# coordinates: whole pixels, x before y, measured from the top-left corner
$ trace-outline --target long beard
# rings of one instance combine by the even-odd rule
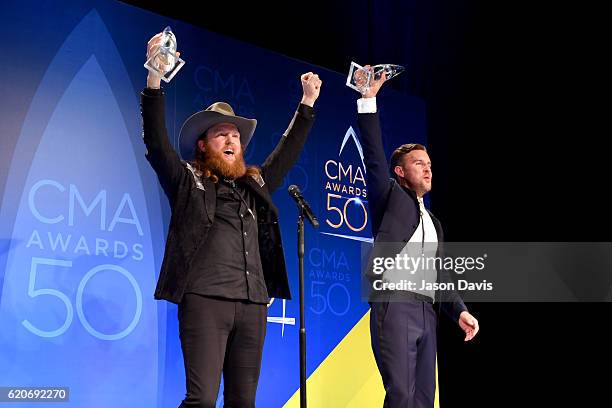
[[[235,160],[231,163],[226,161],[223,157],[223,153],[214,151],[209,148],[204,156],[203,166],[218,176],[227,179],[237,179],[245,175],[246,171],[246,165],[242,153],[235,154]]]

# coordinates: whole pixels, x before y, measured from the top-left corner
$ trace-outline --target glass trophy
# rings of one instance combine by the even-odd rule
[[[366,93],[370,86],[372,80],[379,80],[384,72],[386,74],[386,79],[388,80],[402,73],[405,69],[403,66],[391,64],[381,64],[373,66],[367,69],[353,62],[351,62],[349,73],[347,77],[346,84],[349,87],[361,93],[362,95]]]
[[[143,66],[161,77],[161,79],[168,83],[176,74],[185,63],[186,62],[176,55],[177,47],[176,37],[168,25],[163,31],[161,44],[158,50],[148,59]]]

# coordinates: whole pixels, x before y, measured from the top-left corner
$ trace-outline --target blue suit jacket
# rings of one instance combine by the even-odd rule
[[[372,231],[375,237],[374,252],[378,243],[396,243],[403,247],[403,243],[408,242],[419,225],[420,217],[420,210],[416,194],[412,191],[399,185],[395,180],[389,177],[389,166],[384,152],[379,117],[379,113],[359,113],[358,118],[358,123],[361,135],[361,140],[366,168],[366,178],[368,190],[368,200],[372,224]],[[442,310],[456,322],[461,312],[467,310],[466,306],[456,291],[444,291],[436,294],[436,299],[439,303]],[[433,221],[440,244],[444,242],[442,226],[439,221],[428,211]],[[449,273],[445,270],[438,270],[438,282],[452,282]],[[437,256],[443,258],[442,245],[439,245]],[[367,277],[372,278],[371,274]]]

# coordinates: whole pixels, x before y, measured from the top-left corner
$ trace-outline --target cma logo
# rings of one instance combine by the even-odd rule
[[[339,151],[338,156],[340,158],[349,140],[353,141],[359,155],[361,161],[361,165],[354,166],[350,163],[346,164],[339,160],[328,160],[325,164],[325,173],[328,179],[326,186],[327,190],[339,191],[346,194],[361,196],[366,197],[367,196],[365,176],[365,167],[363,150],[352,127],[349,127],[344,137]],[[348,190],[346,184],[350,188],[354,188],[357,190]]]
[[[244,77],[239,80],[236,79],[235,75],[231,73],[224,77],[220,70],[214,70],[205,66],[200,66],[195,69],[194,77],[195,83],[199,90],[206,92],[212,92],[216,94],[225,93],[238,100],[247,98],[251,103],[255,103],[253,95],[248,82]]]
[[[91,202],[87,203],[75,184],[69,184],[68,189],[56,180],[45,179],[37,182],[30,189],[28,196],[28,206],[33,216],[43,224],[56,224],[66,220],[65,214],[46,214],[43,208],[48,207],[62,196],[66,199],[67,209],[67,223],[70,227],[75,225],[75,211],[78,206],[86,216],[92,215],[96,207],[99,207],[99,230],[112,232],[117,224],[126,224],[133,225],[138,235],[143,236],[143,230],[133,202],[129,194],[125,192],[109,223],[107,223],[107,211],[108,203],[106,190],[100,190],[96,196]],[[123,218],[122,214],[127,211],[128,216]]]
[[[312,248],[309,252],[309,256],[308,258],[311,265],[316,268],[336,270],[342,269],[349,270],[348,260],[344,252],[345,251],[327,250],[320,248]]]
[[[73,254],[104,256],[123,259],[130,255],[133,260],[139,261],[144,258],[142,243],[125,241],[116,239],[111,241],[104,237],[96,236],[97,232],[114,233],[116,238],[127,238],[138,239],[144,235],[143,229],[131,196],[125,192],[114,211],[109,211],[110,200],[106,190],[101,189],[93,199],[87,200],[75,184],[65,185],[50,179],[43,179],[35,183],[28,192],[28,207],[33,217],[40,223],[50,225],[57,224],[71,227],[54,232],[48,229],[45,240],[45,233],[34,228],[25,247]],[[118,226],[121,231],[114,232]],[[120,228],[123,224],[128,228]]]
[[[354,233],[362,233],[368,225],[368,211],[363,200],[367,198],[367,188],[365,176],[366,172],[362,147],[353,128],[349,127],[345,134],[340,147],[337,159],[330,159],[325,162],[324,171],[327,179],[325,183],[326,199],[326,224],[338,232],[324,234],[337,236],[345,238],[371,242],[371,237],[355,236]],[[346,148],[350,145],[349,142],[353,142],[359,161],[354,160],[348,160]],[[344,232],[349,234],[340,234]]]
[[[226,70],[213,69],[204,65],[200,65],[195,69],[194,76],[194,81],[196,86],[199,91],[193,102],[198,108],[207,106],[221,98],[230,104],[237,114],[244,116],[255,116],[254,108],[255,102],[253,93],[246,77],[237,75]]]

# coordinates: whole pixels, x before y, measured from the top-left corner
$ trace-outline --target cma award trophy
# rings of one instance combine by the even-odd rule
[[[176,55],[177,47],[177,43],[176,38],[168,25],[163,31],[161,44],[157,51],[148,59],[144,65],[144,67],[160,76],[162,80],[168,83],[176,74],[185,63],[186,62]]]
[[[346,84],[349,87],[361,93],[362,95],[366,93],[370,86],[372,79],[376,80],[380,79],[383,73],[386,73],[386,79],[388,80],[398,75],[406,69],[403,66],[391,64],[381,64],[373,66],[368,69],[359,65],[354,62],[351,62],[349,73],[347,77]]]

